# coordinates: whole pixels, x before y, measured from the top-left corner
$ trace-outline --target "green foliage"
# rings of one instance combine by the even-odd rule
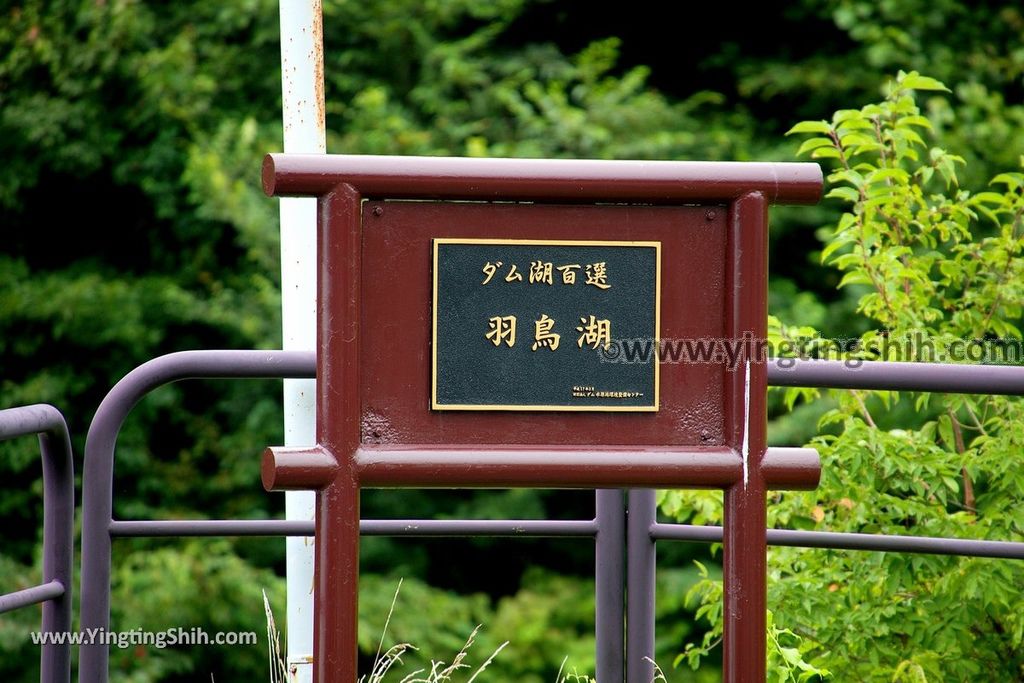
[[[461,596],[433,588],[419,580],[403,579],[398,599],[394,600],[396,582],[390,578],[367,575],[360,580],[360,614],[359,645],[362,652],[373,654],[379,648],[383,621],[390,611],[391,603],[395,602],[394,614],[389,622],[384,646],[388,647],[391,643],[410,643],[426,656],[438,657],[443,653],[457,653],[469,635],[479,624],[486,624],[488,632],[492,630],[487,619],[491,616],[487,596],[480,594]],[[408,670],[413,670],[430,664],[417,658],[416,652],[403,655]]]
[[[1022,226],[1024,177],[1019,172],[998,174],[984,191],[972,192],[957,182],[964,160],[925,140],[933,126],[916,104],[916,91],[946,91],[942,82],[914,73],[899,73],[884,101],[855,110],[840,110],[828,121],[799,122],[790,132],[809,135],[799,153],[833,161],[828,195],[847,207],[830,234],[821,259],[844,273],[840,285],[858,291],[858,311],[878,327],[864,332],[848,355],[853,373],[860,359],[917,360],[934,352],[927,360],[964,361],[958,350],[973,340],[1020,339]],[[1015,563],[971,558],[773,548],[770,553],[770,599],[776,623],[786,626],[769,637],[774,655],[814,681],[813,667],[826,667],[841,678],[876,681],[1015,680],[1024,673],[1021,583],[1024,570]],[[840,429],[812,440],[822,457],[822,481],[817,491],[776,493],[769,508],[769,526],[835,531],[1010,540],[1024,535],[1019,512],[1024,501],[1024,471],[1007,455],[1020,449],[1022,404],[1017,398],[915,395],[909,426],[880,428],[873,414],[896,405],[901,397],[893,392],[832,392],[837,406],[824,414],[820,426]],[[708,495],[664,493],[662,509],[678,518],[720,521],[720,503]],[[720,587],[705,583],[694,589],[713,631],[683,654],[693,663],[715,638],[721,615],[712,607]],[[772,334],[823,341],[816,330],[788,327],[775,319]],[[812,400],[817,394],[806,392],[786,398]]]
[[[479,662],[501,646],[502,654],[487,667],[488,680],[514,680],[529,683],[549,683],[553,674],[566,659],[583,674],[593,671],[594,645],[593,627],[594,593],[593,582],[531,569],[523,579],[520,592],[493,603],[484,595],[458,595],[431,587],[418,580],[404,579],[384,640],[380,641],[383,622],[390,609],[395,583],[394,579],[371,576],[361,578],[360,625],[360,648],[364,654],[373,655],[382,644],[385,650],[393,645],[412,644],[402,652],[402,671],[430,670],[432,659],[460,651],[469,635],[473,633],[474,651]]]
[[[646,87],[647,70],[638,66],[619,78],[611,74],[617,60],[617,39],[595,42],[573,58],[565,58],[554,45],[536,46],[514,53],[492,49],[497,37],[492,27],[486,27],[466,40],[454,53],[452,44],[426,46],[419,81],[406,101],[395,97],[393,86],[374,82],[351,94],[349,106],[335,108],[344,135],[329,138],[329,146],[358,153],[457,154],[468,156],[614,158],[660,159],[691,156],[697,153],[715,158],[734,157],[747,146],[750,136],[750,122],[728,116],[721,111],[722,97],[712,93],[698,93],[679,104]],[[722,121],[707,135],[700,135],[698,117],[713,116]],[[463,57],[455,81],[448,71],[457,57]]]
[[[38,666],[33,660],[38,660],[38,647],[31,644],[30,633],[39,628],[40,613],[38,609],[22,609],[4,614],[0,619],[0,676],[3,680],[30,683],[37,683],[39,679]],[[4,592],[24,589],[40,584],[38,567],[28,567],[4,554],[0,554],[0,573],[4,578],[5,585]]]
[[[721,579],[713,580],[709,578],[706,566],[699,562],[695,562],[701,574],[702,580],[693,586],[686,594],[687,603],[696,603],[698,607],[695,615],[698,620],[704,620],[709,623],[709,628],[704,634],[700,644],[688,643],[682,653],[678,655],[674,663],[677,667],[684,659],[695,671],[699,666],[702,658],[707,657],[710,653],[722,640],[724,623],[722,612],[723,608],[723,585]]]
[[[258,644],[245,646],[197,646],[156,648],[139,646],[111,648],[111,676],[117,680],[144,683],[166,680],[196,680],[214,676],[215,680],[260,680],[266,678],[266,645],[262,594],[265,589],[271,602],[283,609],[284,591],[280,581],[268,570],[255,569],[235,554],[227,542],[203,540],[115,553],[110,629],[119,633],[137,629],[154,632],[176,629],[202,628],[206,633],[251,631],[258,635]]]
[[[703,563],[696,562],[702,578],[686,594],[686,602],[697,604],[696,618],[707,622],[709,627],[698,644],[689,642],[673,663],[677,666],[684,661],[695,671],[700,667],[702,661],[721,643],[723,636],[723,585],[721,579],[712,579]],[[776,626],[773,613],[769,610],[767,621],[767,663],[768,679],[774,683],[803,683],[807,681],[817,681],[831,676],[831,672],[826,669],[816,667],[805,660],[805,654],[810,648],[802,639],[789,629],[781,629]]]
[[[911,73],[899,76],[889,97],[881,104],[837,112],[831,122],[806,122],[791,129],[790,133],[815,133],[799,149],[813,158],[835,158],[839,167],[828,176],[831,188],[827,196],[849,203],[853,207],[842,216],[820,258],[845,273],[838,286],[867,285],[871,290],[860,298],[858,311],[880,323],[889,333],[923,331],[930,338],[947,334],[947,343],[963,337],[977,340],[987,334],[1020,338],[1013,321],[1020,317],[1021,266],[1014,257],[1020,253],[1019,221],[1024,205],[1019,189],[1024,178],[1020,173],[1001,173],[991,182],[1007,190],[969,193],[959,189],[957,170],[965,160],[938,147],[928,147],[919,133],[933,128],[916,105],[911,91],[945,89],[939,82]]]

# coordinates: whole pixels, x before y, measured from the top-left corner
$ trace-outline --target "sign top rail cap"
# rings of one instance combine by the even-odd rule
[[[322,196],[346,184],[367,198],[391,199],[488,200],[671,204],[707,202],[729,202],[749,193],[761,193],[771,204],[814,204],[820,199],[823,183],[820,165],[806,162],[748,162],[542,159],[309,154],[267,154],[262,167],[263,188],[268,196]]]

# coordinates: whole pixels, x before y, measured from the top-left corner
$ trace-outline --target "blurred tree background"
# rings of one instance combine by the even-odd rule
[[[89,420],[106,391],[129,370],[157,354],[192,348],[277,348],[280,344],[277,202],[261,196],[258,179],[261,156],[281,147],[278,7],[272,0],[154,3],[125,0],[13,1],[0,13],[0,407],[49,402],[66,412],[74,438],[77,472]],[[874,100],[897,69],[918,69],[947,83],[953,93],[919,100],[942,144],[968,160],[960,184],[977,188],[1000,170],[1014,169],[1024,148],[1024,14],[1014,1],[809,0],[744,7],[712,2],[684,23],[667,4],[598,5],[580,0],[377,0],[324,0],[328,150],[349,153],[664,159],[794,160],[796,143],[783,135],[794,123]],[[581,672],[592,670],[592,551],[589,542],[457,540],[422,542],[369,539],[364,542],[361,646],[372,657],[399,576],[406,578],[389,634],[420,646],[425,657],[451,658],[477,623],[485,624],[474,650],[479,662],[506,638],[512,642],[491,668],[490,680],[552,681],[564,657]],[[261,491],[257,460],[263,445],[281,442],[279,382],[192,382],[158,390],[136,408],[122,432],[117,457],[115,516],[122,519],[259,518],[283,515],[283,497]],[[283,541],[272,539],[115,542],[113,629],[202,626],[212,630],[264,630],[261,587],[283,621]],[[843,209],[828,200],[819,207],[773,213],[771,311],[789,324],[810,326],[831,337],[858,337],[868,324],[854,313],[863,289],[835,289],[842,274],[819,265],[823,225],[835,222]],[[35,583],[41,556],[41,484],[36,443],[23,439],[0,445],[0,591]],[[572,517],[592,514],[591,496],[558,492],[407,492],[366,495],[366,517]],[[123,682],[265,679],[267,654],[260,648],[125,649],[113,652],[112,679]],[[700,578],[690,559],[707,557],[707,548],[663,544],[658,657],[671,680],[718,680],[713,656],[698,674],[668,665],[700,631],[682,597]],[[37,681],[38,649],[28,640],[38,612],[25,610],[0,617],[0,675],[9,682]],[[828,399],[786,413],[778,402],[772,441],[797,445],[815,436],[815,418],[830,407]]]

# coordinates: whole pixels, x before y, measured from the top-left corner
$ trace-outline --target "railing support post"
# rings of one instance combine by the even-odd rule
[[[625,549],[625,515],[623,491],[615,489],[597,489],[595,493],[595,504],[597,531],[595,538],[595,629],[596,641],[595,674],[600,682],[621,683],[623,679],[624,629]]]
[[[41,633],[61,634],[71,632],[73,542],[75,501],[73,460],[69,434],[63,415],[51,405],[40,404],[0,410],[0,440],[37,434],[41,452],[43,479],[43,509],[44,513],[42,585],[23,590],[14,595],[0,596],[0,612],[42,602]],[[40,683],[67,683],[70,679],[70,642],[49,641],[42,645],[40,656]]]
[[[656,575],[656,546],[651,534],[651,529],[656,520],[655,491],[650,489],[629,490],[627,516],[627,618],[628,632],[626,662],[628,676],[627,680],[647,683],[653,680],[654,670]]]

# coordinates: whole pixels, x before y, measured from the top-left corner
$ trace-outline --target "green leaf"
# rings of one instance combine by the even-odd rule
[[[799,148],[797,152],[798,157],[812,150],[823,147],[830,147],[834,145],[834,142],[828,138],[811,138],[804,141]]]
[[[939,435],[948,450],[953,451],[956,443],[950,417],[947,415],[942,415],[937,419]]]
[[[990,182],[990,184],[1005,184],[1010,189],[1017,189],[1024,185],[1024,174],[1018,173],[1002,173],[995,176]]]
[[[908,173],[904,169],[898,168],[884,168],[872,173],[868,177],[869,182],[880,182],[886,180],[895,180],[901,183],[905,182],[908,178]]]
[[[918,133],[911,128],[907,128],[900,131],[900,133],[904,140],[920,146],[925,146],[925,143]]]
[[[834,187],[826,194],[826,198],[839,198],[852,203],[855,203],[860,200],[860,194],[855,188],[847,187]]]
[[[871,278],[867,273],[860,271],[852,271],[845,274],[837,286],[838,289],[853,284],[872,284]]]
[[[1007,196],[996,192],[980,192],[973,195],[972,199],[972,203],[977,202],[987,202],[993,204],[1008,205],[1008,200]]]
[[[951,92],[945,85],[936,79],[920,75],[916,72],[911,72],[903,78],[899,80],[901,86],[908,89],[931,91],[940,91]]]
[[[841,154],[837,149],[829,147],[821,147],[814,150],[811,155],[811,158],[841,158]]]
[[[933,129],[932,123],[926,117],[918,115],[913,115],[902,117],[896,122],[896,127],[916,126],[931,130]]]
[[[841,123],[848,122],[860,119],[863,119],[863,115],[860,110],[852,109],[845,109],[841,110],[837,110],[833,116],[833,122],[837,125]]]
[[[840,138],[840,140],[844,147],[865,147],[876,146],[878,145],[877,141],[861,133],[854,132],[845,135]]]
[[[820,263],[826,263],[835,251],[847,245],[850,242],[839,239],[832,239],[822,250],[820,256]]]
[[[854,130],[874,130],[874,125],[870,120],[863,118],[856,118],[847,120],[837,127],[837,131],[841,134]]]
[[[825,120],[820,121],[804,121],[797,124],[787,131],[786,135],[801,133],[821,133],[828,134],[832,132],[832,127]]]

